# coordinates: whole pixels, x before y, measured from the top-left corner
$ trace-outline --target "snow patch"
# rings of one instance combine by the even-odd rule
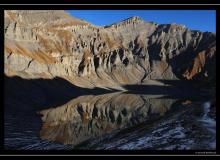
[[[216,134],[216,121],[210,117],[208,115],[209,111],[210,113],[210,109],[211,105],[210,102],[205,102],[203,105],[204,114],[202,118],[198,120],[203,123],[201,124],[208,129],[207,130],[214,134]]]

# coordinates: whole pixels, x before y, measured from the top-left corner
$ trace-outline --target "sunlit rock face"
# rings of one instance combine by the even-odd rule
[[[100,138],[101,136],[116,130],[128,128],[136,125],[149,119],[153,116],[159,117],[164,115],[171,107],[176,100],[174,99],[160,99],[150,98],[145,95],[124,94],[118,93],[114,93],[112,94],[108,94],[96,96],[81,96],[59,107],[43,110],[39,112],[42,116],[43,124],[40,133],[40,137],[46,140],[59,142],[65,144],[71,144],[76,145],[81,143],[92,138]]]
[[[9,75],[11,74],[20,75],[24,72],[34,76],[51,78],[57,76],[62,77],[79,86],[91,87],[98,86],[116,88],[124,84],[132,84],[143,83],[147,80],[152,79],[209,79],[215,76],[215,71],[216,39],[215,33],[195,31],[190,30],[183,25],[171,24],[158,24],[151,22],[147,22],[136,16],[114,24],[102,27],[93,25],[85,21],[71,16],[67,13],[63,11],[41,10],[34,11],[10,10],[6,10],[4,18],[5,22],[4,26],[5,34],[5,73]]]

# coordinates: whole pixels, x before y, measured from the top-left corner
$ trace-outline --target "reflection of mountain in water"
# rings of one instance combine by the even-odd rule
[[[131,94],[113,93],[111,94],[107,94],[95,96],[91,95],[87,96],[81,96],[72,100],[69,102],[59,107],[55,108],[48,109],[40,111],[42,115],[43,126],[40,132],[40,137],[47,140],[59,142],[66,144],[71,144],[76,145],[89,139],[95,137],[99,137],[114,130],[126,128],[134,126],[152,117],[158,117],[163,115],[169,110],[172,105],[176,100],[174,99],[166,99],[150,98],[149,95],[137,95]]]
[[[4,145],[5,149],[28,150],[43,150],[96,149],[151,149],[155,150],[166,149],[211,149],[215,148],[215,133],[209,133],[209,128],[212,127],[214,131],[216,127],[204,125],[200,120],[203,118],[203,102],[210,101],[212,96],[203,91],[198,89],[194,84],[190,85],[183,83],[183,81],[163,81],[163,83],[152,81],[145,85],[130,85],[124,86],[128,91],[121,93],[114,93],[110,94],[111,91],[97,88],[93,89],[86,89],[75,86],[60,78],[55,78],[51,80],[45,79],[35,79],[29,80],[18,77],[6,77],[5,93],[4,140]],[[215,102],[214,105],[210,105],[210,114],[205,111],[205,115],[215,117]],[[40,110],[42,117],[35,113]],[[165,112],[167,116],[159,116],[164,114]],[[164,98],[156,98],[162,96]]]

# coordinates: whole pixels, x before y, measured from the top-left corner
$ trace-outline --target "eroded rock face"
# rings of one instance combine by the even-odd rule
[[[122,129],[134,126],[144,121],[152,115],[159,117],[163,115],[170,109],[172,105],[176,100],[174,99],[158,99],[150,98],[145,95],[124,94],[118,93],[114,93],[112,94],[108,94],[96,96],[81,96],[68,102],[68,103],[56,108],[47,109],[39,112],[42,116],[43,125],[40,132],[40,137],[50,141],[54,141],[66,144],[71,144],[76,145],[89,139],[99,137],[115,130]]]
[[[139,17],[132,17],[118,23],[103,27],[95,26],[85,21],[72,17],[63,11],[21,11],[7,10],[5,13],[5,22],[4,26],[5,32],[5,70],[6,74],[12,72],[17,75],[21,72],[40,75],[45,74],[49,77],[53,77],[57,76],[65,78],[78,85],[89,87],[99,86],[115,88],[124,84],[132,84],[143,83],[147,80],[152,79],[207,79],[211,77],[215,77],[216,37],[214,33],[207,32],[193,31],[181,25],[171,24],[165,24],[161,25],[150,22],[146,22]],[[81,83],[76,79],[82,79]]]

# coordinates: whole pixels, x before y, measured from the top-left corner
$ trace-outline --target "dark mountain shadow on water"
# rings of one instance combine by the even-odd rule
[[[53,79],[24,79],[20,77],[16,76],[12,77],[5,76],[4,78],[5,82],[5,87],[4,91],[5,95],[4,97],[5,103],[5,109],[14,108],[12,109],[18,108],[19,110],[24,109],[40,110],[45,108],[54,107],[65,104],[72,99],[84,95],[99,95],[107,93],[113,93],[119,90],[110,90],[99,88],[87,89],[89,88],[82,88],[74,85],[64,79],[57,77]],[[194,87],[194,82],[175,80],[158,80],[166,84],[161,86],[155,85],[128,85],[122,86],[129,91],[124,93],[152,95],[158,95],[169,96],[169,98],[174,97],[172,98],[192,97],[192,95],[196,96],[200,96],[198,88]]]
[[[122,86],[127,90],[127,93],[137,94],[152,95],[161,95],[165,98],[172,98],[176,99],[183,98],[194,98],[196,99],[206,97],[206,98],[212,96],[206,93],[202,92],[201,92],[200,88],[196,85],[200,82],[194,81],[175,80],[156,80],[163,83],[163,85],[153,85],[149,84],[135,85],[126,85]]]
[[[14,108],[12,109],[18,108],[19,110],[22,109],[30,109],[32,108],[33,110],[37,109],[37,110],[50,107],[55,107],[63,104],[71,100],[72,99],[82,95],[97,95],[114,92],[117,90],[110,90],[99,88],[87,89],[89,88],[83,88],[76,86],[72,84],[66,80],[58,77],[56,77],[53,79],[24,79],[20,77],[16,76],[12,77],[9,77],[5,75],[4,80],[5,84],[4,89],[4,97],[5,109]]]

